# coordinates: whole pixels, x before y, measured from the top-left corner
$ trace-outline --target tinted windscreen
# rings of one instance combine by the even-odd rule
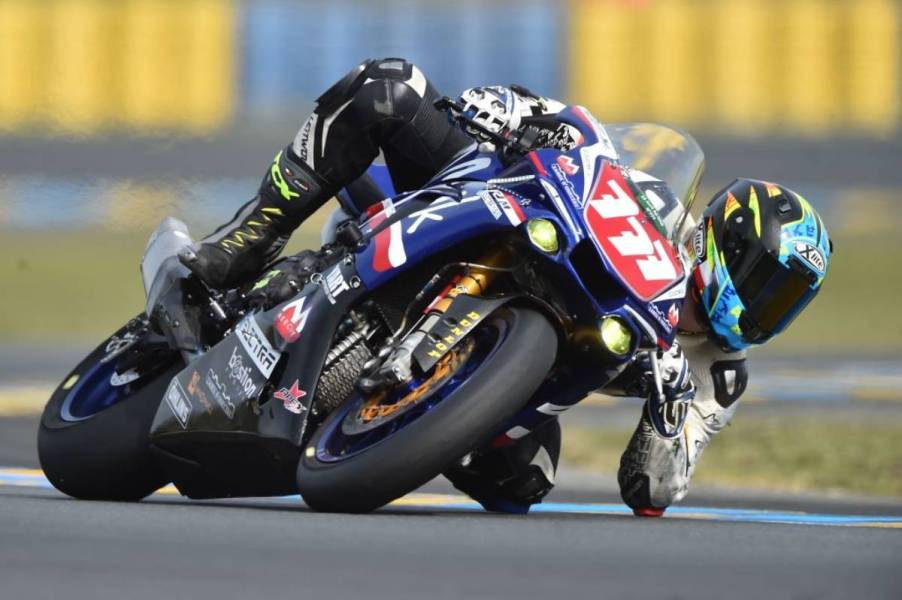
[[[666,183],[675,197],[672,201],[664,195],[660,198],[667,204],[658,209],[667,230],[667,235],[674,242],[681,237],[678,232],[685,229],[684,218],[692,206],[705,165],[704,155],[699,145],[691,135],[666,126],[650,123],[627,123],[623,124],[606,124],[605,128],[620,157],[622,163],[652,176]]]

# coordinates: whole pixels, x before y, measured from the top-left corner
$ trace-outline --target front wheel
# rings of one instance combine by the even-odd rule
[[[377,393],[368,397],[352,396],[334,411],[312,437],[300,460],[298,468],[298,486],[304,501],[315,510],[342,512],[365,512],[373,510],[414,490],[439,474],[454,460],[485,443],[515,416],[541,384],[553,366],[557,351],[557,333],[544,316],[532,310],[520,308],[502,308],[481,324],[425,375],[403,389]]]

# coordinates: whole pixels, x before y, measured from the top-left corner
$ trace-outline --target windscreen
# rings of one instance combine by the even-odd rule
[[[658,195],[661,205],[656,207],[661,216],[667,235],[674,244],[683,241],[695,224],[690,214],[704,169],[705,163],[704,155],[699,145],[691,135],[666,126],[650,123],[624,123],[620,124],[606,124],[605,128],[620,156],[621,163],[631,168],[648,174],[665,182],[673,195]]]

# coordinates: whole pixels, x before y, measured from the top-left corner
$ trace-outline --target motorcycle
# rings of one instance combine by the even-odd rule
[[[421,189],[396,195],[383,166],[369,169],[384,198],[359,217],[346,222],[316,255],[315,267],[298,282],[296,294],[269,307],[249,301],[280,270],[278,262],[245,288],[218,292],[204,286],[177,259],[192,242],[186,226],[169,217],[152,234],[141,263],[146,295],[146,309],[89,354],[55,390],[43,413],[38,436],[39,460],[49,481],[64,494],[83,499],[140,500],[170,482],[189,499],[299,494],[315,511],[370,512],[419,487],[473,452],[508,443],[613,381],[638,356],[654,357],[674,341],[679,308],[686,289],[688,257],[682,243],[693,226],[689,213],[704,167],[704,155],[692,136],[658,124],[601,125],[584,107],[569,107],[558,118],[580,131],[583,140],[574,150],[531,150],[484,130],[493,144],[473,144]],[[440,106],[466,127],[481,129],[445,98]]]

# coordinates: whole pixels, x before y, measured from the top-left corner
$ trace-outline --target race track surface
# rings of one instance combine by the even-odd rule
[[[200,502],[183,499],[171,487],[140,503],[87,502],[70,499],[54,490],[39,471],[35,449],[37,414],[12,411],[0,417],[0,600],[63,598],[70,600],[285,598],[387,599],[528,598],[742,599],[779,598],[902,598],[902,503],[887,501],[693,490],[685,502],[659,519],[637,519],[621,504],[611,481],[575,476],[562,467],[557,488],[530,516],[489,515],[440,480],[372,515],[337,515],[312,513],[297,498],[239,499]],[[635,420],[634,406],[621,408],[623,422]],[[841,410],[866,410],[852,405]]]
[[[696,508],[659,519],[637,519],[610,505],[572,504],[566,491],[556,495],[546,511],[523,517],[485,514],[460,497],[443,494],[418,494],[370,515],[334,515],[309,512],[296,498],[196,502],[161,493],[139,504],[75,501],[45,487],[37,472],[0,470],[0,598],[116,599],[289,597],[296,598],[632,598],[898,598],[902,592],[902,512],[871,507],[872,516],[850,519],[795,516],[807,524],[719,520],[744,511]],[[608,514],[580,514],[573,507],[602,507]],[[751,513],[789,519],[791,514],[758,511]]]

